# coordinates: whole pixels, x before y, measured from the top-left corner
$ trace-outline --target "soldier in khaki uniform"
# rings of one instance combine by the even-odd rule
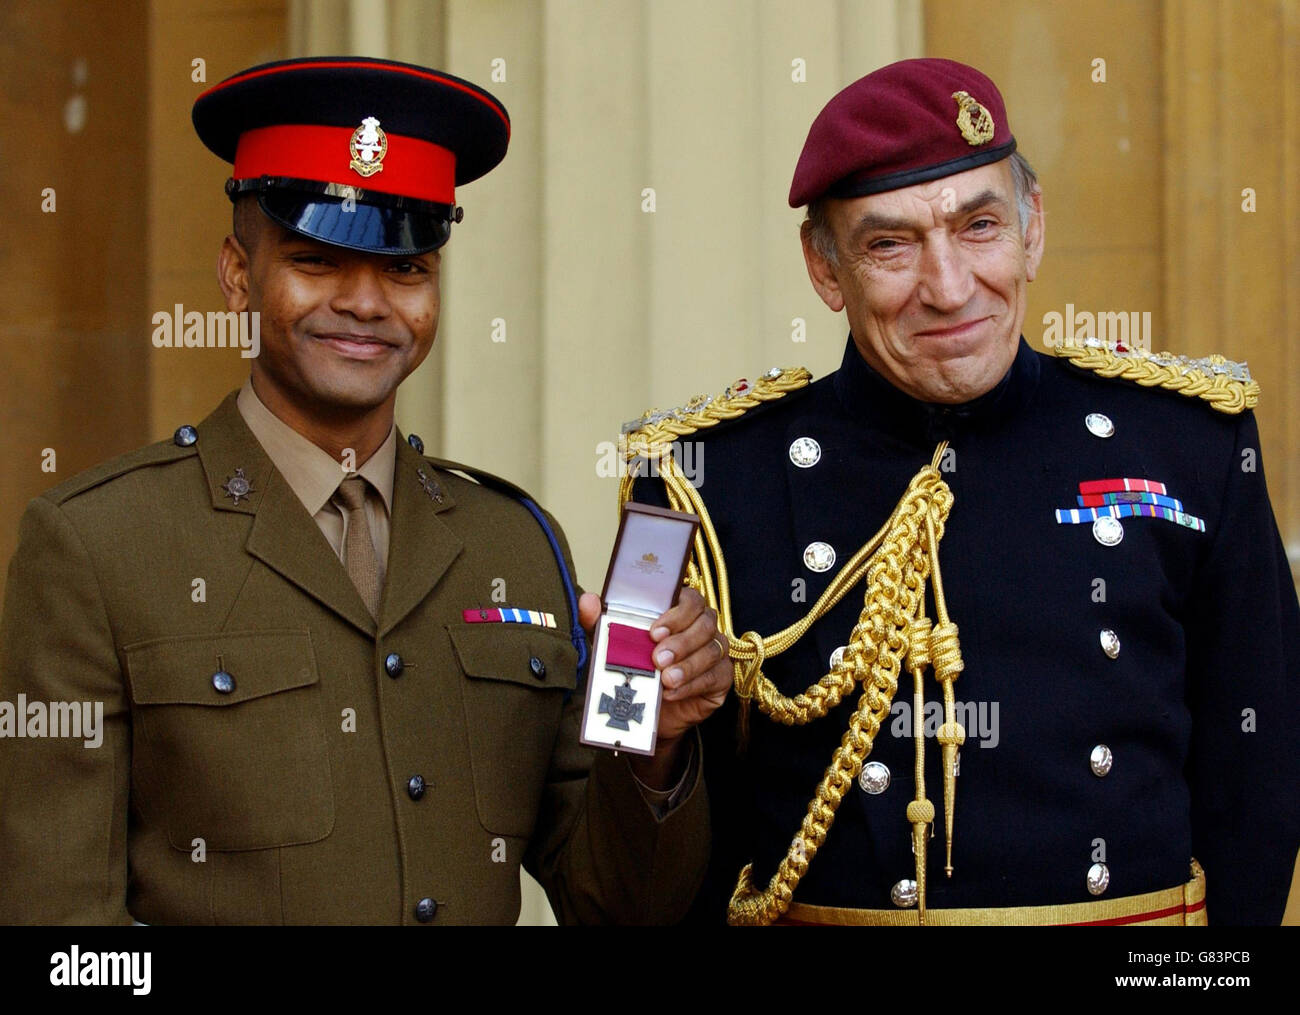
[[[27,734],[0,738],[0,922],[291,923],[512,923],[518,915],[520,863],[541,879],[562,922],[676,920],[698,887],[709,849],[708,810],[694,725],[722,701],[728,684],[713,613],[691,592],[659,621],[657,652],[673,652],[654,759],[596,756],[577,742],[583,631],[600,607],[594,595],[579,604],[563,535],[523,492],[486,474],[424,456],[419,437],[404,438],[392,423],[396,387],[428,353],[437,326],[438,251],[458,217],[451,186],[479,177],[504,157],[510,123],[497,100],[468,83],[420,67],[354,58],[270,64],[232,77],[198,99],[194,119],[205,144],[234,163],[235,235],[224,242],[218,271],[229,308],[261,312],[262,350],[249,381],[196,427],[74,477],[29,505],[10,572],[0,640],[0,697]],[[99,746],[33,726],[27,709],[64,702],[103,703]],[[491,592],[499,579],[513,609],[496,611]]]

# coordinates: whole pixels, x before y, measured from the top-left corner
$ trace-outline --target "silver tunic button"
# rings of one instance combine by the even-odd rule
[[[1097,518],[1093,523],[1092,530],[1095,539],[1104,546],[1114,546],[1121,542],[1124,535],[1123,526],[1117,518],[1109,515],[1104,515]]]
[[[916,881],[908,879],[902,879],[891,888],[891,898],[894,904],[901,908],[909,908],[916,904],[918,896]]]
[[[839,666],[842,661],[848,646],[838,646],[832,653],[829,660],[830,666],[832,670]]]
[[[1105,744],[1099,744],[1093,748],[1090,757],[1090,765],[1094,774],[1099,777],[1105,777],[1112,768],[1113,758],[1111,750]]]
[[[181,425],[175,432],[173,436],[173,440],[176,445],[180,447],[188,447],[197,442],[198,437],[196,429],[190,425]]]
[[[1108,867],[1101,863],[1094,863],[1089,869],[1087,875],[1087,887],[1090,894],[1097,896],[1105,892],[1109,883],[1109,874]]]
[[[804,551],[803,558],[806,567],[815,572],[823,572],[828,570],[834,565],[836,558],[835,550],[828,543],[817,541],[808,545]]]
[[[873,761],[864,765],[859,777],[859,785],[864,792],[873,795],[877,795],[884,792],[890,786],[891,776],[889,768],[883,763]]]
[[[1085,424],[1090,433],[1099,438],[1109,438],[1114,434],[1115,428],[1111,419],[1106,415],[1099,413],[1089,413],[1085,419]]]
[[[789,456],[792,463],[801,468],[809,468],[817,464],[821,456],[821,449],[819,443],[811,437],[799,437],[791,444],[789,450]]]
[[[1110,629],[1103,629],[1100,633],[1100,641],[1101,647],[1106,656],[1112,660],[1117,658],[1120,653],[1120,641],[1116,633]]]

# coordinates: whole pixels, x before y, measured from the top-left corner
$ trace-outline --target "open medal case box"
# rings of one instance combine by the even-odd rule
[[[698,522],[696,515],[630,502],[625,504],[602,595],[603,611],[594,629],[581,734],[582,744],[642,755],[654,755],[662,688],[652,656],[655,646],[649,632],[655,620],[677,602]]]

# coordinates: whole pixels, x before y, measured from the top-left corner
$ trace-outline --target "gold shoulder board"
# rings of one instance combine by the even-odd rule
[[[1104,377],[1130,380],[1146,387],[1159,387],[1208,402],[1213,409],[1228,414],[1236,414],[1257,407],[1260,392],[1260,386],[1251,376],[1247,365],[1214,355],[1197,359],[1163,352],[1155,353],[1137,349],[1116,352],[1094,338],[1081,343],[1058,345],[1054,350],[1056,356],[1068,359],[1075,366],[1093,371]]]
[[[778,399],[808,384],[811,380],[811,373],[803,367],[771,368],[752,383],[742,378],[716,397],[699,395],[679,407],[667,410],[651,409],[638,418],[622,425],[624,452],[629,461],[638,456],[656,457],[679,438],[739,417],[758,405]]]

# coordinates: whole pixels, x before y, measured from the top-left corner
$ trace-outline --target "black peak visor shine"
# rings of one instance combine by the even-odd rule
[[[363,252],[384,255],[412,255],[425,253],[443,247],[450,237],[451,219],[410,211],[354,202],[347,206],[344,199],[322,195],[315,196],[295,191],[267,190],[260,193],[258,199],[261,208],[271,219],[290,231],[333,245]]]
[[[452,222],[463,218],[462,209],[449,205],[414,200],[329,184],[265,177],[258,180],[228,181],[226,189],[232,201],[247,193],[256,193],[261,210],[273,221],[292,232],[338,247],[382,255],[415,255],[438,249],[449,241]]]

